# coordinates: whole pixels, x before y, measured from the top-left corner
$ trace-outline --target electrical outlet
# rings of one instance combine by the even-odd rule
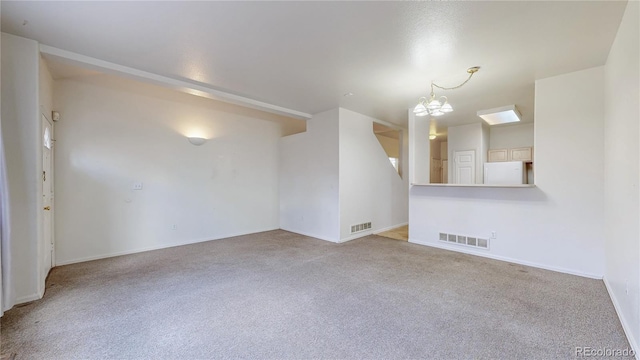
[[[491,237],[492,239],[496,239],[497,235],[497,232],[495,231],[491,231]]]
[[[135,182],[132,187],[133,190],[142,190],[143,188],[143,183],[141,182]]]
[[[628,296],[629,292],[628,280],[628,278],[625,282],[625,292]]]
[[[177,230],[177,226],[178,225],[174,224],[172,225],[171,226],[172,231],[173,230]]]

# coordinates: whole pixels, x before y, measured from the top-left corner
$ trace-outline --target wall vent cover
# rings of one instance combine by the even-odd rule
[[[351,226],[351,234],[360,232],[364,231],[369,230],[372,228],[371,222],[367,222],[363,223],[354,225]]]
[[[450,243],[454,243],[458,245],[463,245],[469,247],[484,249],[489,249],[489,239],[462,235],[444,233],[440,232],[439,235],[439,240],[445,242]]]

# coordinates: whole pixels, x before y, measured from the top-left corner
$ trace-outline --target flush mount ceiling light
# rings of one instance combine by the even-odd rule
[[[490,125],[496,125],[517,122],[521,121],[521,114],[517,109],[515,105],[509,105],[507,106],[485,110],[478,111],[477,115]]]
[[[199,137],[188,137],[189,142],[194,145],[199,146],[205,143],[207,139]]]
[[[466,70],[469,76],[464,82],[459,85],[452,87],[443,87],[431,82],[431,90],[429,99],[422,96],[413,111],[416,116],[424,116],[428,115],[435,116],[440,116],[453,111],[453,107],[449,104],[446,96],[442,96],[437,98],[434,91],[434,87],[444,90],[452,90],[457,89],[465,85],[480,68],[479,65]]]
[[[430,140],[435,140],[437,137],[437,135],[435,134],[430,134],[429,137]]]

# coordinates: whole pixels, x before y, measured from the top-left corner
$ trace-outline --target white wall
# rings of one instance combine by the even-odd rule
[[[3,277],[2,255],[3,241],[8,241],[8,233],[7,228],[8,218],[7,214],[8,202],[5,195],[0,198],[0,317],[2,317],[4,313],[4,308]],[[3,141],[0,140],[0,192],[4,193],[8,193],[7,183],[6,178],[5,163],[4,146]],[[0,137],[2,137],[1,114],[0,115]],[[0,60],[2,55],[1,37],[0,35]],[[0,85],[1,83],[1,65],[0,67]],[[1,97],[1,85],[0,87],[0,99]],[[0,102],[0,113],[1,111],[1,100]]]
[[[339,180],[340,214],[340,240],[344,241],[371,233],[399,226],[408,223],[408,182],[400,177],[390,162],[384,150],[378,142],[372,130],[373,122],[379,120],[340,107],[339,112]],[[372,225],[371,231],[351,235],[350,226],[371,221]]]
[[[640,308],[640,193],[638,189],[640,178],[640,148],[638,144],[640,140],[640,99],[639,81],[640,77],[639,34],[639,2],[631,1],[628,5],[609,55],[605,68],[604,177],[606,261],[605,279],[614,303],[629,338],[637,353],[640,349]]]
[[[340,240],[339,222],[340,218],[339,197],[339,140],[338,136],[339,126],[339,115],[338,108],[321,113],[315,115],[307,123],[307,132],[288,136],[280,139],[280,167],[279,171],[280,185],[280,228],[285,230],[335,242]]]
[[[410,191],[409,224],[411,242],[434,246],[512,261],[565,272],[601,278],[604,273],[603,190],[603,84],[604,68],[598,67],[577,72],[536,81],[535,128],[536,188],[472,188],[412,187]],[[473,236],[489,237],[492,230],[497,232],[497,239],[491,241],[490,250],[474,250],[438,241],[438,231]]]
[[[509,125],[499,126],[494,126],[490,127],[490,149],[505,149],[525,147],[532,147],[534,143],[534,126],[533,122],[528,124]]]
[[[40,136],[40,121],[38,101],[39,73],[39,59],[38,44],[34,41],[2,33],[2,57],[1,62],[2,70],[2,132],[7,170],[7,180],[9,192],[9,248],[3,248],[3,264],[12,270],[3,272],[5,291],[3,305],[6,310],[15,304],[38,299],[38,240],[40,192],[39,174],[41,161]]]
[[[480,167],[480,174],[479,172],[480,177],[478,183],[484,183],[484,165],[488,160],[488,151],[490,147],[490,127],[485,122],[481,122],[481,157],[479,165]]]
[[[279,140],[288,119],[258,111],[218,102],[107,75],[96,75],[80,81],[68,79],[55,81],[55,109],[61,113],[61,121],[56,123],[56,263],[61,264],[275,229],[279,228],[278,182],[278,164]],[[185,136],[201,136],[209,139],[202,147],[190,144]],[[132,190],[133,182],[143,182],[143,190]]]
[[[449,183],[454,183],[454,152],[458,151],[473,150],[475,151],[475,155],[476,167],[475,172],[477,185],[483,183],[483,165],[484,161],[483,155],[483,126],[480,122],[472,124],[448,127],[448,158],[453,160],[448,163],[449,171]]]
[[[413,113],[413,109],[408,110],[408,125],[409,123],[408,137],[409,141],[408,158],[409,169],[408,170],[410,184],[426,184],[430,183],[430,145],[429,141],[430,125],[430,121],[428,117],[418,117]]]

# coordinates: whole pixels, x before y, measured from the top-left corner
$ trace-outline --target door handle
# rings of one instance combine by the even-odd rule
[[[44,206],[44,210],[45,210],[49,211],[50,210],[50,206],[46,206],[45,208]]]

